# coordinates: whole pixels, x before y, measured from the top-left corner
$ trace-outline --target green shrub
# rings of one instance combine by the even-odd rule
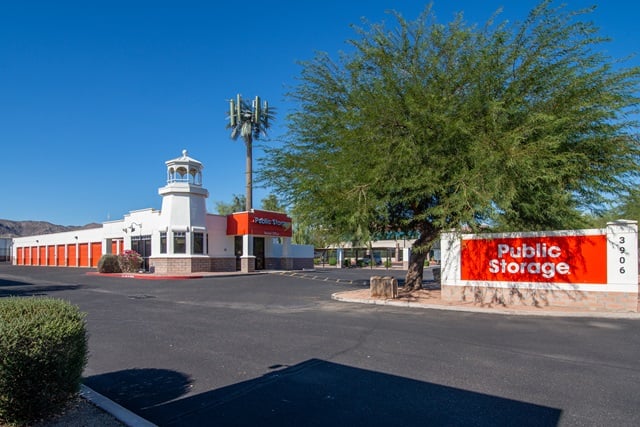
[[[98,272],[103,273],[121,273],[122,271],[117,255],[111,254],[104,254],[100,259],[97,266]]]
[[[118,256],[119,264],[122,272],[127,272],[129,273],[138,271],[142,265],[143,260],[140,254],[135,251],[131,250],[125,250],[122,254]]]
[[[337,258],[335,257],[330,257],[328,261],[328,264],[331,266],[336,266],[337,264]]]
[[[11,423],[22,424],[50,416],[60,411],[79,390],[83,370],[87,362],[87,337],[84,316],[76,307],[64,301],[47,298],[17,298],[0,298],[0,420]]]

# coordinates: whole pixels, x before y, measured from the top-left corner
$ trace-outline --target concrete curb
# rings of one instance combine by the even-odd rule
[[[82,384],[80,391],[80,396],[91,402],[91,403],[108,413],[121,422],[130,427],[156,427],[158,426],[137,415],[97,392]]]
[[[252,275],[268,274],[267,272],[259,271],[257,272],[246,273],[240,272],[224,272],[200,273],[180,275],[163,275],[151,273],[109,273],[87,272],[86,275],[91,276],[95,276],[142,280],[183,280],[198,279],[218,277],[230,277]]]
[[[555,311],[545,311],[511,310],[507,308],[492,308],[470,307],[446,305],[418,303],[407,301],[400,301],[384,299],[364,299],[344,297],[340,295],[342,292],[332,293],[331,298],[336,301],[387,306],[429,309],[476,313],[526,316],[553,317],[569,317],[592,318],[629,319],[640,320],[640,313],[624,312],[577,312]]]

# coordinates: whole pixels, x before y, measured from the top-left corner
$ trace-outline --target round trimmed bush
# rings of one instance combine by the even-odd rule
[[[82,373],[87,361],[87,351],[88,341],[84,316],[76,307],[62,300],[47,298],[0,298],[0,420],[11,423],[21,424],[51,416],[60,411],[77,393],[80,386]]]
[[[103,273],[121,273],[122,271],[120,265],[118,256],[113,254],[103,254],[100,259],[97,266],[98,272]]]

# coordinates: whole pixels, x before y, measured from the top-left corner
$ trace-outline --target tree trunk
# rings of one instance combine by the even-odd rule
[[[407,290],[415,290],[422,289],[422,285],[425,260],[430,249],[438,234],[437,231],[431,224],[428,223],[421,225],[420,236],[414,243],[412,247],[407,274],[405,278],[404,288]]]
[[[417,290],[422,288],[423,273],[424,267],[424,262],[426,258],[426,252],[420,252],[420,253],[412,251],[410,256],[410,260],[408,270],[405,279],[404,289],[409,290]]]

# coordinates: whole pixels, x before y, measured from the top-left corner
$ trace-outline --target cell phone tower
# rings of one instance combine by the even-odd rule
[[[244,140],[246,147],[246,211],[253,209],[252,202],[252,144],[254,140],[266,135],[274,116],[273,108],[270,108],[266,100],[261,104],[260,97],[256,96],[250,103],[242,99],[241,95],[237,94],[236,99],[229,99],[228,123],[227,128],[231,129],[231,138],[236,141],[239,136]]]

